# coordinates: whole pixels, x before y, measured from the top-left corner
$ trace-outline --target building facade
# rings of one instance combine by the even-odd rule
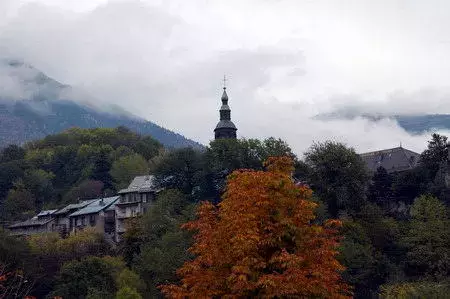
[[[22,222],[16,223],[8,227],[11,235],[24,236],[52,231],[52,227],[54,223],[54,218],[53,214],[58,210],[44,210],[32,218]]]
[[[69,215],[70,226],[72,233],[88,228],[92,228],[96,231],[105,235],[108,239],[113,240],[115,239],[115,211],[114,204],[119,200],[120,196],[110,197],[97,199],[83,208]]]
[[[121,236],[126,230],[126,224],[128,220],[139,216],[145,213],[150,204],[155,200],[156,195],[159,191],[156,186],[154,176],[149,175],[135,177],[128,187],[119,191],[117,196],[80,201],[57,210],[48,210],[42,211],[32,218],[25,221],[13,224],[8,227],[11,235],[27,235],[51,232],[57,232],[63,237],[87,228],[91,228],[98,232],[103,234],[107,240],[118,242],[121,240]]]
[[[145,213],[150,204],[153,202],[158,191],[155,184],[155,178],[151,175],[147,175],[143,176],[139,176],[135,177],[128,187],[119,191],[120,199],[115,204],[116,226],[116,242],[121,241],[121,236],[126,230],[126,224],[129,219],[139,216]]]
[[[72,227],[69,215],[81,209],[94,202],[96,200],[94,199],[88,200],[78,202],[74,204],[70,204],[67,206],[58,210],[53,214],[54,218],[52,225],[52,230],[61,234],[61,236],[65,236],[72,231],[73,227]]]

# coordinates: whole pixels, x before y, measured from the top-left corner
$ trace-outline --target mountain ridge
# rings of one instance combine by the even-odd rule
[[[30,65],[18,60],[8,60],[2,59],[0,63],[0,91],[0,148],[10,144],[21,144],[41,138],[51,134],[56,134],[73,127],[87,128],[102,127],[113,127],[124,126],[141,135],[150,135],[168,148],[191,147],[200,149],[204,146],[179,134],[132,114],[119,106],[109,105],[103,109],[89,102],[90,95],[74,90],[70,85],[62,84]]]
[[[350,120],[358,118],[367,119],[374,122],[380,121],[384,119],[388,119],[395,120],[399,126],[409,133],[415,135],[422,134],[439,130],[450,130],[450,114],[424,114],[422,115],[418,114],[414,115],[384,114],[360,113],[349,111],[340,111],[329,113],[316,115],[314,119],[325,121],[344,119]]]

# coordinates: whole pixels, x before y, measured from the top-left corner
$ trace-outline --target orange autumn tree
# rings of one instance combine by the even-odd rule
[[[217,207],[208,202],[202,203],[198,211],[198,220],[187,223],[183,227],[196,232],[195,241],[190,250],[196,255],[195,259],[184,264],[178,271],[181,278],[181,285],[161,285],[162,292],[169,298],[234,298],[255,297],[274,298],[351,298],[349,288],[341,279],[340,272],[345,268],[336,260],[338,241],[337,230],[340,224],[337,220],[328,221],[325,225],[313,225],[315,204],[310,201],[311,189],[296,186],[291,178],[294,163],[289,157],[271,158],[266,162],[266,171],[241,170],[233,172],[228,178],[226,191],[221,202]]]

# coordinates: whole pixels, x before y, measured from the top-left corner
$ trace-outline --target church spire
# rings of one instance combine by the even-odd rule
[[[224,75],[223,84],[223,93],[221,98],[222,104],[220,111],[220,120],[216,127],[214,131],[215,133],[215,139],[226,138],[236,138],[236,133],[237,129],[234,124],[231,120],[231,110],[228,104],[228,96],[226,90],[226,83],[227,79]]]

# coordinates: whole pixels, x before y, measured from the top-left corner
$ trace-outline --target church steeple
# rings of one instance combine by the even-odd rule
[[[220,109],[220,120],[216,127],[214,131],[215,135],[215,139],[226,138],[231,138],[236,139],[236,134],[237,128],[231,120],[231,110],[228,104],[228,96],[226,90],[225,81],[226,83],[226,79],[224,76],[224,84],[222,98],[221,96],[222,105]]]

